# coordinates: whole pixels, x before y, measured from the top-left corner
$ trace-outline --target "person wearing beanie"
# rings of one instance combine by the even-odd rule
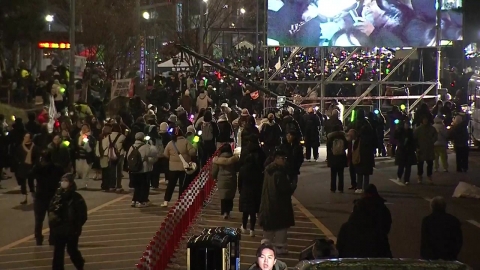
[[[70,259],[76,269],[84,269],[85,262],[81,253],[78,249],[79,238],[82,232],[82,226],[86,223],[88,215],[87,212],[87,206],[84,199],[76,190],[75,175],[71,173],[67,173],[61,177],[60,187],[55,195],[51,200],[48,212],[50,232],[54,242],[54,252],[53,256],[52,269],[64,269],[65,248],[67,248]]]
[[[149,192],[150,186],[149,179],[149,175],[152,171],[153,165],[158,159],[158,155],[157,148],[153,145],[151,141],[146,141],[146,135],[142,132],[137,132],[135,135],[135,141],[128,151],[126,155],[129,168],[129,174],[130,180],[133,186],[134,190],[131,206],[141,208],[149,206]],[[133,168],[135,167],[139,161],[142,166]]]

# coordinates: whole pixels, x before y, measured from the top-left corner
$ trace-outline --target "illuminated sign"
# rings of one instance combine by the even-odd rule
[[[41,42],[37,44],[40,49],[70,49],[70,43],[64,42],[60,43],[46,42]]]

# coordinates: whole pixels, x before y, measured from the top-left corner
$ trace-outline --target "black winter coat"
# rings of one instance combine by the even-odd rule
[[[219,133],[217,138],[217,142],[233,142],[232,133],[233,135],[233,126],[226,120],[222,120],[222,119],[217,122]]]
[[[385,199],[378,197],[366,197],[356,201],[353,211],[348,221],[342,225],[338,236],[336,245],[339,253],[340,258],[392,258],[388,237],[390,230],[392,221],[390,211],[385,205]]]
[[[258,150],[250,152],[245,159],[243,166],[240,169],[238,179],[238,189],[240,193],[239,204],[239,212],[254,214],[252,213],[258,213],[260,205],[262,189],[264,177],[264,169],[263,165],[265,161],[266,157],[262,150],[259,147]]]
[[[42,200],[43,202],[48,204],[52,198],[55,194],[59,186],[59,183],[64,173],[64,167],[57,166],[52,163],[45,164],[40,164],[34,168],[33,174],[36,180],[36,185],[35,200]]]
[[[327,135],[327,163],[328,167],[333,168],[343,168],[348,166],[346,150],[348,149],[348,141],[347,141],[345,133],[342,131],[337,131],[331,133]],[[333,146],[333,142],[337,139],[343,140],[344,144],[344,154],[342,155],[333,155],[333,151],[332,150]]]
[[[397,143],[397,148],[395,156],[395,165],[400,166],[409,166],[417,164],[416,149],[416,145],[412,129],[405,130],[402,126],[402,128],[395,130],[394,136]]]
[[[83,225],[84,225],[87,220],[87,206],[82,196],[74,190],[77,189],[72,187],[73,190],[64,191],[63,189],[58,189],[50,204],[48,212],[50,230],[53,237],[58,238],[65,238],[71,236],[81,235]]]
[[[319,117],[315,114],[311,113],[313,114],[306,114],[303,118],[303,120],[305,124],[304,132],[303,133],[305,141],[305,143],[315,145],[319,145],[320,143],[320,129],[321,125]]]
[[[444,212],[435,212],[425,217],[422,222],[421,235],[421,258],[428,260],[446,260],[451,261],[456,260],[463,244],[463,240],[460,221],[456,217]]]
[[[374,152],[375,146],[377,142],[374,130],[368,120],[359,120],[357,124],[355,129],[359,134],[359,139],[355,140],[353,147],[353,150],[357,149],[357,147],[360,147],[360,164],[355,164],[355,169],[357,174],[366,175],[373,175],[373,168],[375,167]]]

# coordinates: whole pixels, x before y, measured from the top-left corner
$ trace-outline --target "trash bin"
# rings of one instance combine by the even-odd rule
[[[214,227],[216,228],[204,229],[201,235],[194,236],[190,238],[187,244],[187,270],[209,270],[213,269],[224,270],[240,270],[240,242],[241,234],[238,228],[218,227]]]

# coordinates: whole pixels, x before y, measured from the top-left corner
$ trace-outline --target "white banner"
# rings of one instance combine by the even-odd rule
[[[83,77],[84,71],[86,67],[87,58],[82,56],[75,56],[75,69],[74,71],[75,79],[82,79]]]
[[[132,79],[120,79],[122,80],[117,80],[113,82],[111,92],[111,100],[119,96],[123,96],[128,97],[130,92],[130,90],[133,86]]]

